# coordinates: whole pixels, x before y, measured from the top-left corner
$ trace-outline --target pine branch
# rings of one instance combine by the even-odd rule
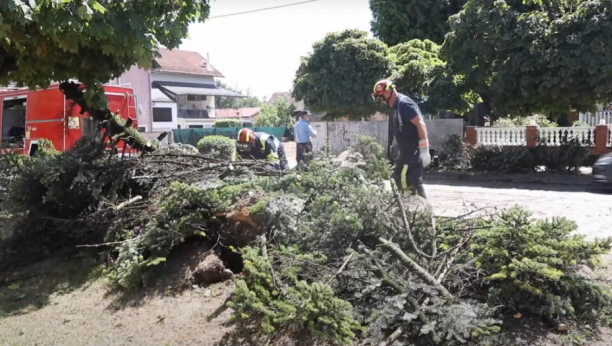
[[[365,245],[361,244],[357,247],[361,252],[367,255],[371,260],[373,264],[369,267],[375,274],[386,285],[394,289],[397,293],[406,295],[406,299],[416,313],[419,320],[425,325],[429,324],[429,320],[422,310],[417,300],[410,294],[409,290],[390,280],[389,276],[375,256],[372,251],[368,249]],[[394,333],[390,335],[387,341],[390,345],[401,335],[402,331],[400,326]],[[431,334],[432,338],[436,344],[440,342],[439,335],[432,329]],[[388,345],[384,342],[378,345],[381,346]]]
[[[472,239],[472,235],[469,236],[461,239],[459,243],[456,247],[452,249],[447,260],[442,263],[435,272],[434,275],[437,278],[438,282],[442,282],[450,270],[459,250]]]
[[[412,251],[413,251],[418,255],[427,259],[434,259],[434,257],[430,255],[426,254],[419,249],[413,237],[411,228],[406,215],[405,208],[402,201],[401,202],[401,197],[398,189],[394,181],[395,180],[391,180],[391,185],[397,202],[399,206],[400,211],[402,220],[404,227],[404,231],[407,233],[410,246]]]
[[[403,332],[403,329],[400,327],[398,327],[386,340],[379,343],[379,346],[383,346],[392,345],[396,339],[397,340],[400,337]]]
[[[443,297],[449,300],[454,300],[454,296],[442,285],[426,270],[409,257],[395,244],[383,238],[379,238],[382,247],[390,251],[392,255],[398,259],[405,267],[413,272],[421,278],[425,282],[433,287],[441,293]]]

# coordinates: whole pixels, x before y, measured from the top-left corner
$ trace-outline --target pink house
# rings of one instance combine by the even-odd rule
[[[136,99],[138,112],[138,126],[141,131],[144,132],[152,131],[152,116],[151,83],[151,79],[149,71],[142,69],[137,66],[134,66],[118,78],[117,78],[109,82],[110,85],[116,85],[125,86],[133,88]]]
[[[211,65],[209,61],[196,52],[180,50],[169,50],[162,48],[158,52],[162,55],[153,61],[153,69],[150,71],[134,66],[120,77],[108,83],[132,87],[137,98],[139,111],[138,125],[141,132],[152,132],[169,131],[179,128],[201,127],[216,117],[215,97],[245,97],[241,94],[215,87],[215,77],[223,78],[223,74]]]

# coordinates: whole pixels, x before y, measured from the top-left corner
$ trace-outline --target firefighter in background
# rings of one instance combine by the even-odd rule
[[[238,132],[237,145],[237,150],[242,158],[253,158],[257,160],[262,160],[268,163],[271,168],[278,170],[286,170],[288,167],[288,163],[283,145],[275,136],[261,132],[255,132],[248,128],[243,128]]]
[[[398,157],[394,157],[395,164],[394,173],[394,178],[399,188],[403,191],[410,190],[417,193],[421,197],[426,198],[423,182],[423,171],[431,162],[427,130],[422,114],[416,102],[406,95],[401,94],[396,91],[394,83],[387,78],[375,83],[373,97],[384,102],[395,110],[393,118],[394,136],[394,144],[397,144],[398,153]]]

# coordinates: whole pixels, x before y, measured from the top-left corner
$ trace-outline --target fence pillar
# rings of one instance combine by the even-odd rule
[[[478,142],[477,134],[475,126],[466,126],[465,131],[466,129],[466,142],[471,145],[476,145]]]
[[[537,146],[539,139],[539,126],[537,125],[529,125],[527,126],[526,127],[526,143],[527,147],[533,147]]]
[[[609,149],[607,147],[609,140],[609,125],[597,125],[595,131],[595,148],[593,151],[593,155],[602,155],[608,153]]]

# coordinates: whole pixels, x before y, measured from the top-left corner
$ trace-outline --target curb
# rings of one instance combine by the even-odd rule
[[[592,175],[582,174],[554,174],[546,173],[524,174],[508,174],[480,172],[448,172],[424,171],[424,180],[429,183],[458,181],[469,182],[511,183],[534,184],[559,185],[588,186],[592,186]]]

